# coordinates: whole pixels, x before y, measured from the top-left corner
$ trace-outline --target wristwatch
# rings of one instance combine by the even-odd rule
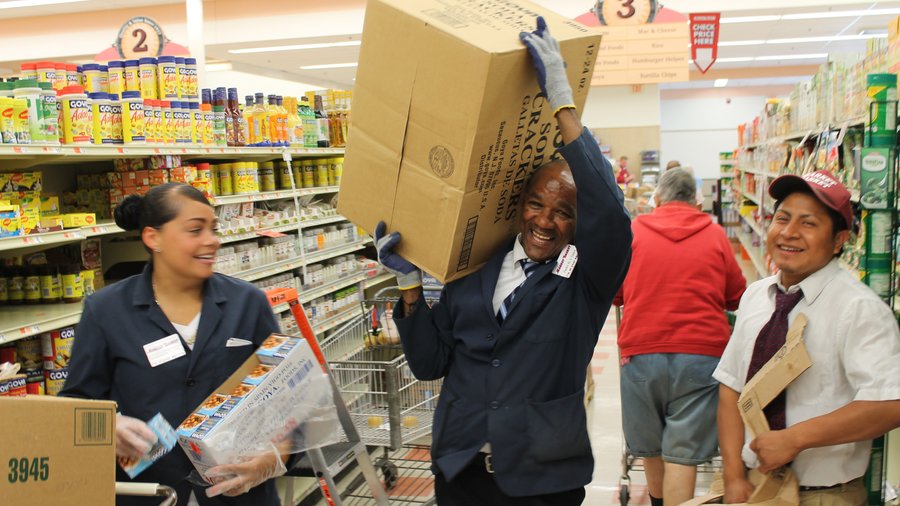
[[[657,0],[598,0],[592,11],[597,17],[601,25],[610,26],[618,26],[639,25],[652,23],[661,6]]]

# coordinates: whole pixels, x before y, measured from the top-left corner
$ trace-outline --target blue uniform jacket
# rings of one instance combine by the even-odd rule
[[[626,273],[632,242],[629,217],[611,168],[586,128],[579,138],[559,150],[569,164],[577,185],[577,217],[575,239],[579,261],[569,279],[553,274],[555,259],[537,268],[518,293],[502,326],[497,322],[491,302],[504,256],[512,247],[512,240],[497,252],[481,270],[446,285],[439,301],[430,310],[421,299],[410,316],[395,319],[412,373],[421,379],[445,378],[434,420],[432,455],[436,470],[451,481],[475,456],[486,441],[491,441],[496,484],[509,496],[530,496],[574,489],[589,484],[594,466],[586,422],[583,386],[599,333],[614,297]]]
[[[144,345],[176,333],[169,320],[155,302],[151,282],[151,267],[147,266],[143,273],[113,284],[87,298],[82,316],[77,328],[67,381],[60,395],[85,398],[114,400],[121,414],[147,421],[160,412],[174,426],[178,425],[249,357],[268,335],[279,330],[271,308],[264,294],[251,284],[216,273],[206,281],[197,337],[193,351],[185,347],[186,355],[152,368],[143,349]],[[191,487],[185,479],[194,468],[181,448],[176,446],[171,452],[135,478],[136,482],[157,482],[177,488],[180,506],[186,505]],[[248,505],[273,506],[279,504],[274,484],[270,481],[237,498],[220,497],[208,499],[200,486],[195,493],[201,505]],[[158,505],[160,500],[117,497],[117,505]],[[225,347],[229,337],[251,341],[252,345]],[[132,481],[117,466],[117,481]]]

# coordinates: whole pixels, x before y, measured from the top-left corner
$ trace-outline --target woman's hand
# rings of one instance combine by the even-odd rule
[[[232,497],[243,495],[253,488],[272,478],[285,474],[287,470],[281,457],[274,449],[273,451],[250,459],[241,463],[216,466],[210,469],[207,475],[213,478],[216,483],[205,492],[209,498],[221,495]]]
[[[148,453],[153,446],[158,440],[157,436],[149,427],[146,423],[138,419],[118,414],[116,418],[116,456],[134,459],[138,459]]]

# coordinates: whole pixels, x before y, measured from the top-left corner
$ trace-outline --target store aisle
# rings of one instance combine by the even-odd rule
[[[594,353],[591,367],[594,381],[594,389],[593,400],[588,408],[588,423],[595,461],[593,481],[586,487],[586,498],[584,504],[595,505],[618,504],[619,479],[622,473],[623,442],[621,418],[618,364],[618,356],[616,344],[616,325],[615,310],[613,307],[602,330]],[[630,504],[635,505],[649,504],[643,473],[638,471],[631,471],[630,476],[632,481]]]

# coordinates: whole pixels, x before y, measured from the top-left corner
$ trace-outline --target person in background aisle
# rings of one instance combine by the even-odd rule
[[[624,432],[629,454],[643,458],[652,506],[681,504],[693,497],[697,465],[710,460],[717,451],[716,418],[718,383],[711,377],[731,333],[724,311],[736,309],[747,284],[724,231],[696,208],[694,179],[686,170],[675,168],[662,174],[655,196],[658,206],[651,214],[639,216],[632,222],[633,241],[631,266],[614,304],[624,305],[618,341],[621,362],[620,381]]]
[[[634,177],[630,173],[627,168],[628,162],[628,156],[621,156],[619,159],[618,166],[616,170],[616,183],[619,184],[626,185],[630,184],[634,181]]]
[[[719,381],[718,429],[726,491],[725,503],[745,502],[753,489],[746,476],[746,468],[757,468],[763,474],[789,464],[800,482],[800,505],[825,504],[866,504],[866,491],[861,480],[869,462],[870,440],[896,427],[900,408],[900,333],[892,310],[870,289],[839,265],[837,258],[849,236],[852,214],[849,191],[826,170],[802,176],[782,175],[769,186],[769,194],[776,200],[774,217],[767,234],[767,249],[780,273],[751,284],[741,300],[733,335],[713,376]],[[764,410],[771,429],[750,441],[736,403],[747,381],[783,346],[789,326],[800,312],[809,318],[803,338],[813,364]]]
[[[157,440],[145,422],[160,412],[173,426],[179,424],[243,363],[271,333],[280,331],[265,295],[251,284],[212,272],[219,244],[215,211],[199,190],[182,183],[168,183],[152,188],[144,197],[131,195],[115,209],[116,223],[125,230],[138,230],[151,259],[144,272],[107,287],[86,299],[70,363],[68,378],[60,396],[116,400],[119,411],[116,421],[116,452],[119,459],[140,458]],[[281,456],[264,455],[235,466],[223,466],[219,471],[230,478],[206,490],[185,480],[194,468],[182,450],[177,447],[136,478],[141,482],[158,482],[177,489],[180,504],[270,506],[279,504],[275,486],[268,479],[285,471]],[[152,499],[118,497],[117,505],[139,506],[159,504]],[[154,354],[145,348],[152,342],[167,352]],[[118,467],[116,480],[131,481]]]
[[[676,160],[670,160],[667,164],[665,170],[667,171],[671,169],[681,167],[680,161]]]
[[[410,368],[419,379],[445,378],[435,415],[432,451],[436,496],[440,506],[581,505],[592,475],[593,460],[586,422],[584,391],[587,367],[613,298],[627,270],[631,240],[629,218],[610,166],[576,113],[561,54],[543,19],[538,17],[536,32],[520,35],[531,54],[542,91],[555,115],[564,145],[558,150],[564,159],[547,163],[533,174],[522,194],[518,224],[519,235],[502,246],[481,270],[446,285],[437,304],[430,308],[423,299],[419,270],[392,250],[401,239],[399,232],[388,234],[382,222],[375,231],[380,262],[397,274],[402,293],[395,319]]]

